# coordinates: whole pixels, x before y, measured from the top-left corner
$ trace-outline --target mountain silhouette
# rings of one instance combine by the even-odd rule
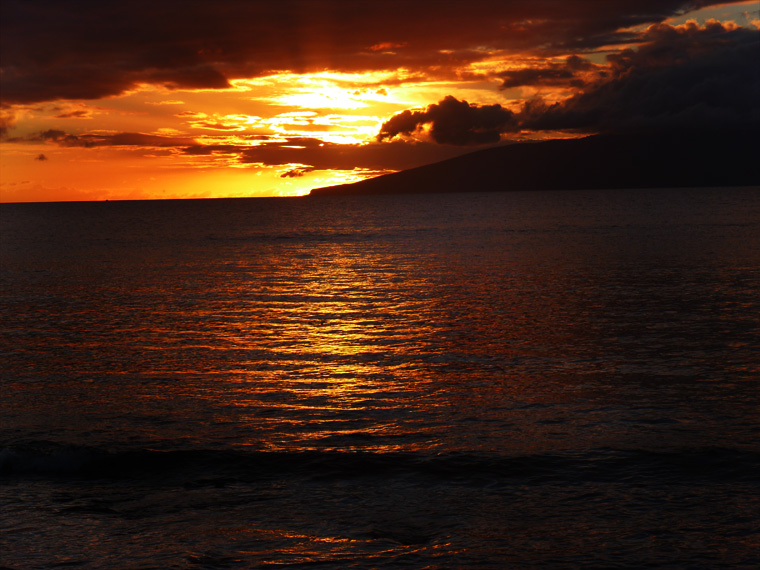
[[[760,154],[760,140],[755,129],[728,131],[687,131],[656,133],[594,135],[585,138],[516,143],[481,150],[443,161],[354,183],[311,190],[311,196],[327,195],[545,190],[735,186],[760,186],[760,170],[757,165]]]

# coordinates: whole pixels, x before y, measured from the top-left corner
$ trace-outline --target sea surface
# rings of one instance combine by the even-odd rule
[[[760,550],[760,189],[704,189],[546,192],[0,205],[0,567],[15,569],[245,569],[249,568],[444,569],[578,568],[757,569]]]

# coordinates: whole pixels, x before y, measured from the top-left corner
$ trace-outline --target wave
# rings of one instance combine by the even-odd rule
[[[36,478],[175,480],[188,484],[212,481],[248,481],[290,478],[312,480],[394,477],[422,480],[426,483],[486,486],[521,484],[569,484],[593,481],[638,484],[680,484],[714,482],[748,483],[758,485],[756,473],[760,471],[760,452],[721,448],[701,448],[667,451],[604,449],[515,456],[510,455],[454,453],[437,454],[319,451],[253,451],[201,449],[165,451],[149,449],[114,451],[91,447],[63,445],[50,442],[36,443],[5,447],[0,452],[0,476],[6,480]]]
[[[210,234],[205,236],[205,240],[216,242],[257,242],[272,243],[293,241],[298,242],[335,242],[373,240],[381,236],[381,232],[364,230],[348,231],[336,231],[284,231],[267,233],[263,232],[257,232],[239,235]]]

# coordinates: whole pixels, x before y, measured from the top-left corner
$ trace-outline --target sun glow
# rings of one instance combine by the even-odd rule
[[[16,143],[3,150],[3,201],[47,198],[60,192],[62,199],[129,198],[159,198],[179,196],[301,195],[316,187],[347,183],[394,170],[359,164],[351,165],[345,159],[325,160],[328,152],[340,157],[343,145],[350,156],[359,156],[356,149],[373,142],[383,122],[400,110],[423,106],[449,92],[476,102],[491,101],[487,95],[494,85],[480,80],[467,83],[432,81],[401,67],[393,72],[346,73],[274,74],[261,78],[232,80],[228,89],[174,89],[142,84],[116,97],[99,100],[97,106],[88,102],[66,101],[56,104],[15,107]],[[34,165],[34,176],[28,175],[29,165]]]
[[[551,15],[526,3],[516,12],[508,4],[485,11],[452,10],[448,27],[404,25],[374,17],[364,21],[364,10],[346,11],[346,19],[358,18],[367,29],[346,28],[328,36],[325,20],[287,17],[279,23],[292,32],[268,41],[252,42],[248,26],[238,27],[236,16],[222,17],[219,28],[168,29],[166,22],[149,29],[162,30],[156,37],[137,33],[156,15],[143,14],[130,34],[105,39],[103,54],[78,31],[79,19],[61,23],[53,17],[43,38],[34,34],[45,19],[21,18],[20,3],[3,4],[3,14],[17,18],[9,27],[30,33],[3,34],[2,104],[0,108],[0,201],[142,198],[245,195],[261,196],[302,194],[312,188],[436,162],[476,148],[483,140],[471,134],[489,129],[471,120],[492,120],[481,112],[459,117],[452,106],[442,116],[435,105],[450,97],[475,109],[488,105],[519,117],[496,134],[498,141],[567,137],[592,133],[606,112],[573,114],[579,93],[600,98],[599,110],[631,105],[659,124],[683,103],[679,88],[664,85],[668,69],[693,60],[706,68],[705,50],[721,49],[720,61],[744,52],[727,49],[744,45],[746,35],[760,27],[754,1],[710,2],[696,11],[684,0],[672,18],[666,8],[643,18],[634,4],[580,14],[568,8]],[[625,60],[638,71],[619,80],[625,84],[646,73],[661,90],[642,98],[623,97],[621,90],[605,90],[616,70],[614,62]],[[692,110],[707,121],[748,114],[732,107],[738,98],[717,97]],[[189,14],[207,18],[218,8],[211,2],[186,7]],[[725,66],[739,90],[751,83],[733,64]],[[404,126],[404,111],[413,116],[428,113],[423,123]],[[672,52],[678,56],[659,63],[643,55]],[[376,140],[390,120],[397,116],[394,133]],[[628,122],[631,112],[613,114],[613,121]],[[43,45],[50,58],[33,58]],[[556,106],[545,122],[537,116]],[[274,29],[263,19],[263,35]],[[62,73],[71,63],[78,72]],[[40,6],[40,15],[55,12]],[[273,14],[285,8],[273,3]],[[133,45],[137,36],[146,46]]]
[[[371,72],[359,74],[328,72],[305,74],[277,74],[255,79],[236,80],[232,82],[237,89],[249,92],[254,99],[266,101],[272,104],[305,109],[355,110],[380,104],[391,105],[407,105],[409,100],[400,95],[404,90],[397,87],[392,88],[388,85],[399,85],[405,82],[399,80],[399,72]]]
[[[295,93],[278,97],[276,101],[280,104],[287,106],[291,106],[312,109],[316,108],[339,109],[354,109],[367,107],[368,103],[347,90],[326,85],[321,86],[297,88]]]

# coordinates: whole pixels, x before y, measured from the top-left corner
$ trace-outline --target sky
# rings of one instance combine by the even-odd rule
[[[340,184],[431,163],[491,145],[601,133],[681,128],[759,128],[760,116],[760,2],[708,0],[420,0],[259,0],[129,0],[4,0],[0,5],[0,202],[276,196],[301,196],[313,188]]]

